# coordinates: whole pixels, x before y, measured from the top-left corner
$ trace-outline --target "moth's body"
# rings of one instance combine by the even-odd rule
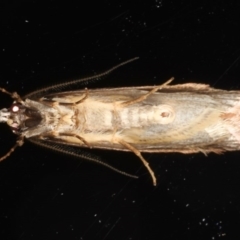
[[[85,140],[92,147],[128,151],[130,150],[118,142],[122,140],[132,145],[142,152],[178,152],[189,153],[201,151],[207,153],[212,151],[217,152],[240,149],[239,134],[240,127],[232,125],[233,121],[239,118],[238,110],[240,110],[240,96],[238,92],[231,92],[213,89],[205,85],[197,84],[185,85],[165,86],[164,88],[150,95],[144,100],[140,102],[123,106],[120,104],[139,98],[147,94],[151,89],[151,87],[139,88],[124,88],[93,90],[89,90],[88,95],[85,100],[78,104],[74,104],[84,98],[87,90],[75,91],[51,95],[36,101],[26,99],[26,103],[33,108],[35,104],[37,109],[41,103],[43,111],[41,111],[42,119],[41,123],[23,133],[27,138],[40,135],[40,137],[47,141],[57,141],[71,145],[88,147],[78,136]]]
[[[0,159],[1,161],[10,155],[17,146],[21,146],[25,137],[32,142],[58,151],[100,163],[116,171],[128,175],[94,158],[84,155],[80,155],[77,151],[63,147],[70,145],[81,147],[85,147],[126,151],[131,151],[136,154],[148,170],[152,177],[154,186],[156,183],[156,178],[147,161],[142,157],[141,152],[176,152],[189,153],[202,152],[206,154],[210,152],[220,153],[224,151],[240,150],[240,91],[228,91],[211,88],[207,85],[190,83],[170,86],[172,79],[157,87],[137,87],[71,91],[71,92],[50,93],[51,91],[73,85],[80,82],[98,78],[107,74],[119,67],[138,58],[134,58],[116,66],[102,74],[92,77],[60,84],[30,93],[23,100],[15,93],[10,93],[1,87],[0,90],[12,96],[16,100],[11,108],[0,110],[0,122],[6,122],[19,137],[14,147]]]

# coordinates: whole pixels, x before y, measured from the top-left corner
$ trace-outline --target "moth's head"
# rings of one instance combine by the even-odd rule
[[[14,133],[19,134],[20,132],[19,133],[21,122],[21,114],[25,112],[25,108],[22,104],[23,102],[20,96],[15,92],[12,93],[3,88],[0,88],[0,91],[8,95],[9,95],[15,100],[12,105],[9,109],[4,108],[0,110],[0,122],[4,122],[8,124],[11,128]]]
[[[30,108],[20,103],[15,101],[9,109],[3,108],[5,109],[0,110],[0,122],[6,122],[10,127],[13,133],[18,134],[18,135],[22,133],[27,130],[36,126],[41,122],[42,118],[41,114],[40,113],[37,109]]]
[[[7,109],[5,108],[4,107],[1,111],[0,109],[0,122],[4,122],[7,123],[15,134],[19,134],[20,129],[21,127],[21,123],[24,118],[25,112],[25,107],[20,104],[21,103],[14,102],[11,107]]]

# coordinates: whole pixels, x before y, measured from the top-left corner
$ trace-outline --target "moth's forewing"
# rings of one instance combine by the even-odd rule
[[[141,152],[178,152],[189,153],[201,151],[206,152],[214,151],[218,152],[223,150],[223,145],[229,149],[231,144],[228,139],[222,139],[221,134],[217,135],[216,123],[221,129],[221,114],[236,103],[236,98],[240,93],[213,89],[206,84],[186,84],[167,86],[161,90],[149,96],[142,101],[122,108],[117,106],[118,103],[129,101],[136,99],[148,93],[153,87],[141,87],[119,88],[89,90],[87,99],[80,104],[69,107],[74,111],[79,113],[75,116],[81,122],[85,121],[86,128],[77,126],[74,134],[81,136],[88,142],[91,147],[103,149],[111,149],[125,151],[130,151],[113,139],[116,136],[133,145]],[[84,97],[86,90],[72,91],[46,95],[43,99],[54,101],[60,103],[73,103]],[[45,137],[45,141],[62,143],[75,146],[88,147],[85,143],[73,136],[53,136]],[[174,115],[174,120],[165,124],[161,122],[163,118],[168,116],[155,116],[155,120],[150,119],[152,115],[161,110],[162,107],[170,106]],[[222,134],[229,134],[228,129]],[[109,121],[106,125],[102,123]]]

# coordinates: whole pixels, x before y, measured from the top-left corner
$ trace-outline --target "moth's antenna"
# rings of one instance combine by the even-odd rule
[[[27,139],[31,142],[38,145],[49,149],[54,150],[58,152],[82,159],[83,159],[97,163],[106,167],[116,172],[129,177],[134,178],[138,178],[138,176],[127,173],[116,168],[102,161],[95,156],[91,155],[88,155],[83,153],[79,153],[73,150],[71,147],[67,146],[67,147],[63,145],[56,143],[54,145],[50,145],[47,143],[37,139],[33,138],[29,139]]]
[[[65,82],[51,86],[37,90],[26,95],[25,98],[33,98],[38,96],[43,95],[44,92],[47,93],[52,90],[54,89],[63,88],[79,83],[83,82],[100,78],[109,74],[115,70],[127,64],[139,59],[139,57],[135,57],[135,58],[130,59],[119,64],[104,72],[93,76],[79,79],[71,81]]]

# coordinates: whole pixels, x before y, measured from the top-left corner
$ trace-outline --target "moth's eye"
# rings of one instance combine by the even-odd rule
[[[14,104],[14,105],[11,106],[11,110],[13,113],[17,113],[19,110],[19,106]]]

